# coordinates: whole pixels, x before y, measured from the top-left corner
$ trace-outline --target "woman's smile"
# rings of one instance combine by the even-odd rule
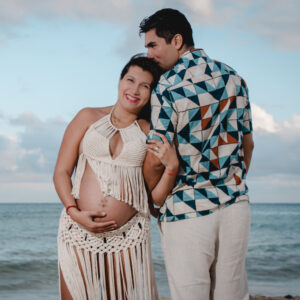
[[[127,100],[132,103],[137,103],[140,99],[140,98],[133,96],[129,94],[127,94],[125,95],[126,99]]]

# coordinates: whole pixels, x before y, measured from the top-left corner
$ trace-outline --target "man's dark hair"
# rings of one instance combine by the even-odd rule
[[[177,34],[181,34],[183,40],[183,44],[187,46],[194,46],[194,44],[191,25],[183,14],[177,10],[169,8],[167,8],[158,11],[149,17],[143,19],[140,25],[140,34],[145,33],[153,29],[157,30],[156,31],[156,35],[160,37],[165,39],[166,43],[170,44],[173,37]]]
[[[158,64],[154,59],[146,57],[144,54],[135,54],[124,67],[121,72],[120,79],[122,79],[126,75],[128,71],[131,66],[137,66],[148,72],[152,75],[153,79],[153,81],[151,85],[151,90],[154,89],[158,82],[160,77],[163,72],[159,65]],[[151,109],[151,105],[149,100],[147,103],[140,112],[138,117],[141,119],[146,119],[144,120],[150,121]]]

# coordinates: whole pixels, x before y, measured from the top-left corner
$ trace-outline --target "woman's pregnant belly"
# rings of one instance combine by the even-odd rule
[[[105,197],[101,190],[101,188],[95,174],[87,162],[86,168],[81,181],[79,199],[77,200],[77,204],[80,210],[86,211],[105,212],[107,216],[99,218],[95,218],[95,221],[108,221],[112,220],[116,221],[118,227],[123,225],[133,216],[138,212],[131,206],[110,196]]]

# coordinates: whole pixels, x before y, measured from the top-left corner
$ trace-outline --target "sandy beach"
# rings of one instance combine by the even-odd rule
[[[285,300],[287,299],[300,300],[300,296],[295,296],[287,295],[283,297],[273,297],[257,296],[252,296],[251,295],[250,300]]]
[[[283,297],[268,297],[256,295],[257,296],[250,296],[250,300],[285,300],[289,299],[296,300],[300,300],[300,296],[295,296],[287,295]],[[160,300],[172,300],[169,298],[161,297]]]

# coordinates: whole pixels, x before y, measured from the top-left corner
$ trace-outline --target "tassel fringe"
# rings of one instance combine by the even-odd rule
[[[70,218],[63,209],[60,222],[58,238],[58,262],[65,281],[74,300],[158,300],[156,285],[153,271],[150,244],[150,223],[148,217],[139,213],[137,214],[123,226],[113,231],[101,234],[94,234],[84,229]]]

